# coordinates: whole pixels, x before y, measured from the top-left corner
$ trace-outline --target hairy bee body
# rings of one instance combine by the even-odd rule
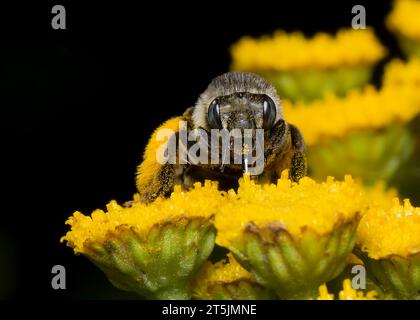
[[[169,196],[175,185],[180,185],[187,190],[196,182],[203,182],[208,179],[218,181],[220,190],[226,190],[238,187],[238,179],[244,175],[245,164],[231,163],[221,165],[217,163],[193,164],[187,162],[157,163],[156,154],[163,142],[156,140],[159,130],[166,129],[173,130],[173,135],[164,143],[168,143],[169,139],[179,140],[179,121],[185,122],[190,131],[199,128],[208,132],[213,129],[228,130],[238,129],[242,131],[262,129],[264,137],[263,149],[264,169],[261,174],[253,177],[256,181],[263,183],[276,182],[283,170],[289,169],[290,178],[295,181],[306,175],[306,161],[304,153],[305,148],[303,138],[298,129],[285,121],[282,116],[281,102],[273,86],[262,78],[252,73],[230,72],[214,79],[206,90],[199,98],[195,106],[186,110],[183,115],[169,120],[156,130],[149,141],[143,157],[143,162],[139,165],[136,180],[136,184],[142,201],[149,202],[160,196]]]

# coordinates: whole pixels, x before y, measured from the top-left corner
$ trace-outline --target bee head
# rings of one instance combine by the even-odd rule
[[[275,88],[267,81],[256,74],[244,72],[229,72],[218,77],[213,80],[208,87],[200,96],[196,104],[193,114],[193,121],[196,128],[200,127],[207,130],[214,129],[226,129],[230,131],[234,129],[269,129],[278,121],[282,118],[282,108],[280,99],[276,92]]]

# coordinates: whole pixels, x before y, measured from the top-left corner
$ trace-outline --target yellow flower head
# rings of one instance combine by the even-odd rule
[[[378,91],[372,87],[368,87],[362,91],[353,91],[343,98],[339,98],[333,95],[327,96],[323,101],[316,101],[310,104],[298,103],[293,105],[287,101],[284,102],[284,108],[285,118],[291,123],[297,126],[302,132],[307,145],[313,145],[332,138],[339,138],[354,130],[367,129],[371,128],[375,129],[385,127],[392,124],[400,122],[404,123],[410,120],[420,112],[420,96],[416,90],[410,86],[406,86],[396,89],[392,86],[388,86]]]
[[[351,280],[346,278],[343,282],[343,289],[339,293],[339,300],[375,300],[378,294],[374,291],[370,291],[365,294],[361,291],[358,291],[352,288]],[[334,294],[330,294],[325,284],[324,284],[319,287],[319,295],[318,300],[334,300]]]
[[[394,255],[405,257],[420,252],[420,207],[413,207],[408,199],[405,200],[402,206],[397,198],[395,198],[393,207],[379,207],[370,210],[363,217],[360,222],[358,230],[358,242],[363,251],[367,252],[368,256],[374,259],[379,259],[388,257]]]
[[[136,201],[131,207],[123,207],[118,205],[116,201],[111,201],[107,206],[107,212],[98,209],[93,212],[91,216],[86,216],[79,212],[76,212],[65,222],[71,226],[71,230],[62,239],[62,241],[66,240],[70,246],[74,248],[75,252],[85,253],[85,241],[101,242],[105,240],[109,232],[115,231],[117,227],[127,225],[135,228],[137,235],[146,235],[153,225],[164,223],[180,217],[210,217],[216,213],[216,208],[222,197],[217,188],[217,183],[206,181],[203,187],[200,183],[196,183],[191,191],[187,192],[182,191],[180,187],[175,187],[174,191],[169,199],[158,199],[150,205],[146,205]]]
[[[251,222],[258,226],[274,224],[283,228],[293,235],[298,237],[302,235],[304,231],[309,229],[321,235],[328,233],[334,229],[338,224],[353,220],[364,209],[364,201],[360,187],[353,180],[350,176],[346,176],[345,181],[339,182],[330,177],[326,182],[318,183],[307,177],[303,178],[297,183],[293,183],[288,179],[286,170],[276,184],[259,185],[255,183],[247,176],[239,181],[239,188],[237,192],[228,192],[226,202],[216,216],[215,225],[218,230],[217,241],[220,245],[228,247],[231,242],[241,235],[247,225]]]
[[[239,264],[230,252],[228,255],[228,259],[220,261],[214,264],[210,262],[207,262],[195,280],[195,284],[194,289],[197,296],[205,296],[207,287],[209,285],[220,283],[224,284],[229,283],[240,280],[252,280],[252,275]]]
[[[386,66],[383,81],[383,86],[393,86],[397,88],[404,86],[413,86],[419,88],[420,86],[420,59],[416,58],[412,58],[407,62],[403,62],[402,60],[396,59],[393,60]]]
[[[392,11],[387,18],[386,22],[389,29],[395,32],[410,38],[416,39],[420,39],[420,1],[414,0],[399,0],[394,2],[394,7]]]
[[[366,65],[370,65],[381,59],[385,54],[385,48],[379,43],[371,29],[360,30],[346,29],[338,31],[335,36],[324,33],[318,33],[311,39],[305,38],[303,34],[299,32],[295,32],[290,34],[280,31],[275,32],[272,37],[265,36],[258,39],[247,37],[240,39],[237,43],[232,46],[231,51],[233,62],[232,69],[243,71],[264,71],[268,70],[283,71],[312,68],[318,69],[333,68],[343,66]]]

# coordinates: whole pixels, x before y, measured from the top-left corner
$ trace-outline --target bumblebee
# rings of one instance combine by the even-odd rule
[[[238,187],[238,180],[248,169],[251,164],[246,161],[250,157],[244,156],[243,164],[233,163],[192,163],[188,161],[181,161],[163,164],[157,161],[156,153],[163,143],[157,140],[160,130],[167,129],[172,130],[173,134],[167,139],[166,143],[171,139],[180,140],[179,122],[185,122],[188,130],[200,129],[209,132],[216,129],[230,132],[235,129],[240,132],[249,131],[263,130],[263,160],[264,168],[261,174],[251,177],[260,183],[276,182],[283,170],[288,169],[290,178],[296,182],[306,174],[307,167],[304,153],[305,147],[303,138],[298,128],[286,122],[283,117],[281,100],[272,84],[256,74],[245,72],[230,72],[219,76],[212,80],[208,87],[199,97],[194,107],[188,108],[182,116],[173,118],[167,121],[154,132],[147,145],[143,157],[143,162],[137,167],[136,184],[142,202],[150,202],[160,196],[168,197],[176,184],[186,189],[192,186],[196,181],[203,182],[207,179],[218,181],[220,190],[227,190]],[[221,159],[236,152],[229,143],[227,148],[221,148],[220,153]],[[245,143],[241,153],[255,152],[255,148],[247,150]],[[188,142],[184,147],[189,148]]]

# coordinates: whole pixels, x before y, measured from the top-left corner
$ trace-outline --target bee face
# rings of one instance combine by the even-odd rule
[[[232,94],[215,98],[209,105],[207,118],[208,126],[212,129],[226,129],[230,131],[234,129],[270,129],[274,124],[276,117],[276,106],[273,100],[266,94],[255,94],[247,92],[236,92]]]
[[[269,129],[278,121],[282,119],[282,108],[280,99],[273,85],[261,77],[253,73],[241,72],[229,72],[213,79],[207,88],[200,96],[195,106],[192,117],[193,123],[195,128],[203,128],[207,130],[214,129],[225,129],[229,130],[236,129]]]

